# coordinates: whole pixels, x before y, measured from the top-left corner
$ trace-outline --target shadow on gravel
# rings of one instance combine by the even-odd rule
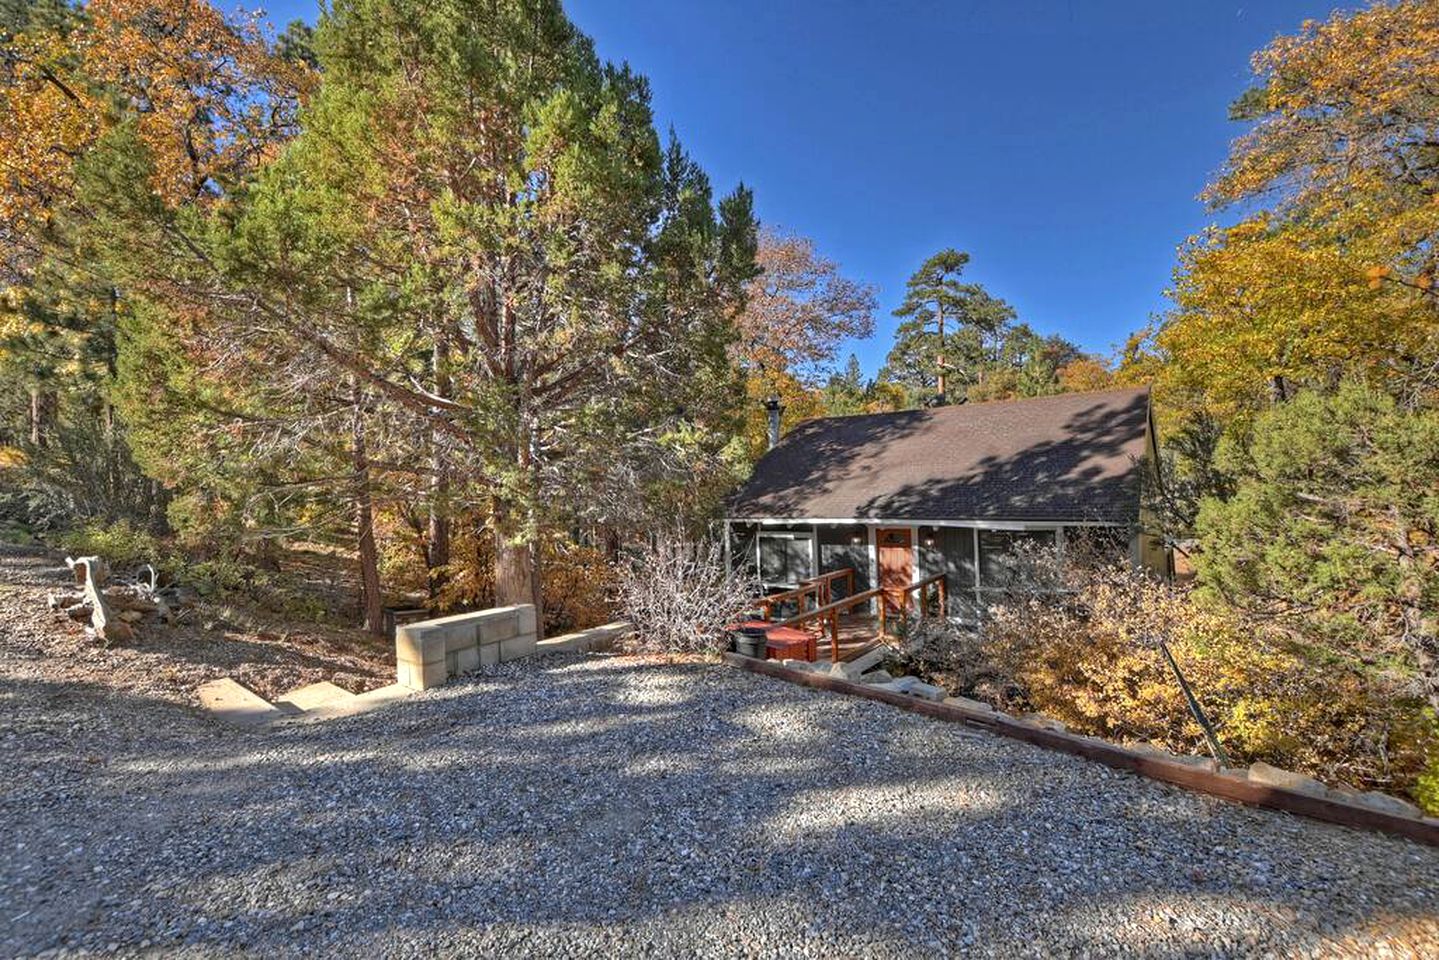
[[[525,932],[522,951],[545,953],[546,931],[641,929],[667,952],[733,953],[732,938],[756,917],[816,938],[819,952],[846,952],[868,942],[897,953],[979,945],[1003,954],[1112,948],[1122,922],[1131,946],[1165,957],[1203,949],[1210,930],[1284,931],[1285,952],[1315,949],[1382,924],[1432,923],[1439,855],[1416,845],[1202,799],[1068,757],[950,727],[873,703],[810,691],[712,666],[562,659],[471,680],[361,717],[262,733],[222,731],[172,707],[41,688],[6,692],[5,765],[31,749],[43,758],[4,785],[0,811],[25,848],[5,847],[1,953],[116,942],[212,948],[380,950],[413,941],[442,949],[459,935],[491,948]],[[70,771],[97,742],[111,744],[106,761],[84,775],[45,782],[45,770]],[[124,715],[160,724],[153,737],[134,724],[106,731],[106,718]],[[67,722],[96,725],[66,742]],[[1188,924],[1186,946],[1174,949],[1176,924]],[[1214,925],[1238,911],[1240,925]]]

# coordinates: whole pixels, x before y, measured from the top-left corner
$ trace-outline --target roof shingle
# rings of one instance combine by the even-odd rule
[[[1138,517],[1140,466],[1146,450],[1149,397],[1147,387],[879,414],[814,419],[798,425],[758,462],[750,479],[729,501],[729,518],[967,520],[1134,522]]]

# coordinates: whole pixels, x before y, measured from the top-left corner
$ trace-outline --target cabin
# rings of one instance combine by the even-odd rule
[[[1005,585],[1016,546],[1029,541],[1064,551],[1066,542],[1083,535],[1163,577],[1171,576],[1171,555],[1147,521],[1141,495],[1145,473],[1157,471],[1157,442],[1147,387],[949,406],[890,413],[820,418],[801,423],[780,439],[772,430],[772,448],[758,461],[751,477],[728,501],[723,524],[732,563],[752,565],[770,596],[797,597],[802,609],[808,588],[826,605],[840,596],[874,593],[884,611],[906,610],[923,588],[933,585],[946,615],[962,619],[978,618]]]

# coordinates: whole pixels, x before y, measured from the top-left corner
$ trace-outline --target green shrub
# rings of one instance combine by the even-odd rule
[[[154,535],[147,531],[136,527],[128,519],[111,523],[93,521],[63,531],[58,537],[61,547],[72,556],[99,556],[105,559],[114,571],[129,572],[149,562],[162,569],[168,554]]]

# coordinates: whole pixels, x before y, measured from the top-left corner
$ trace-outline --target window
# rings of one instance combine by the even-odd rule
[[[1095,526],[1091,527],[1070,527],[1065,530],[1065,553],[1067,558],[1085,562],[1111,563],[1129,559],[1131,529],[1124,526]]]
[[[758,537],[759,571],[761,581],[766,585],[778,585],[797,586],[800,582],[813,576],[812,535],[806,534],[761,532]]]
[[[1022,531],[982,530],[978,533],[980,561],[980,588],[1003,588],[1014,585],[1015,577],[1024,551],[1056,547],[1055,531]]]

